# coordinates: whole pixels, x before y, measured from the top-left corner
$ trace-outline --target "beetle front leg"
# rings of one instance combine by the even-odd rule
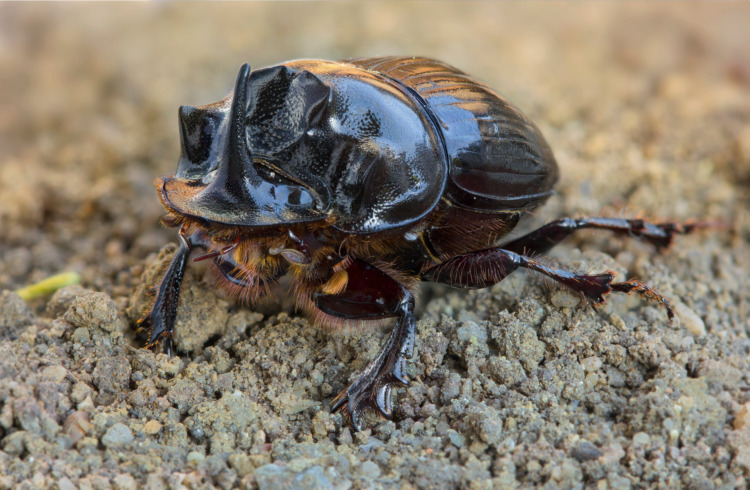
[[[346,319],[372,319],[396,316],[397,321],[389,337],[376,356],[350,386],[339,394],[332,403],[332,411],[345,410],[348,414],[355,429],[360,430],[362,426],[362,416],[366,407],[375,408],[384,416],[390,418],[392,411],[392,386],[397,383],[405,386],[409,383],[405,370],[406,360],[412,358],[416,329],[414,311],[415,301],[413,296],[406,288],[378,269],[360,260],[354,260],[346,269],[348,276],[347,287],[340,293],[333,295],[320,293],[315,296],[315,304],[325,313]]]
[[[139,329],[150,329],[150,338],[145,347],[152,348],[163,339],[164,352],[171,357],[173,349],[173,334],[182,282],[190,253],[196,245],[193,241],[191,236],[186,236],[183,227],[180,231],[180,245],[168,266],[159,284],[156,288],[156,295],[152,306],[138,322]]]

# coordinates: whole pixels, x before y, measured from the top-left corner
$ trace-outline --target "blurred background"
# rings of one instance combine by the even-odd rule
[[[1,4],[0,18],[0,289],[18,287],[66,268],[82,272],[84,284],[120,297],[129,293],[130,268],[175,237],[159,225],[160,208],[152,184],[153,179],[174,170],[178,155],[177,107],[182,104],[202,105],[220,99],[230,90],[239,65],[247,61],[255,68],[295,58],[339,58],[400,54],[429,56],[448,62],[487,82],[536,121],[549,141],[563,169],[559,195],[541,212],[543,217],[598,213],[610,207],[678,219],[712,217],[745,223],[750,153],[750,39],[746,4],[555,3],[444,2],[181,4],[159,2],[126,4]]]

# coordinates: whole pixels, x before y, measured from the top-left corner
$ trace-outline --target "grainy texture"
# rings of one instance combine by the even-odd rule
[[[81,272],[83,283],[26,306],[9,291],[0,295],[0,487],[118,488],[157,487],[363,488],[375,486],[462,487],[549,486],[732,488],[750,476],[749,304],[750,62],[747,6],[738,4],[522,4],[405,2],[349,4],[89,5],[0,4],[0,289],[12,290],[66,269]],[[328,414],[329,402],[375,354],[386,333],[376,330],[331,335],[272,305],[259,314],[219,299],[201,283],[200,268],[188,272],[177,343],[183,355],[171,359],[139,348],[132,324],[146,304],[145,288],[172,251],[176,233],[159,227],[160,208],[150,181],[175,169],[178,151],[177,106],[215,101],[229,90],[238,65],[248,60],[255,67],[301,57],[334,58],[416,53],[444,60],[486,81],[538,123],[557,156],[562,172],[559,194],[537,213],[538,222],[561,216],[618,215],[721,220],[734,226],[677,238],[674,248],[660,255],[644,244],[595,232],[582,233],[554,250],[555,261],[593,272],[608,269],[647,280],[674,303],[677,320],[670,325],[663,310],[631,297],[616,296],[596,312],[576,298],[519,273],[490,289],[465,294],[433,288],[423,294],[416,352],[408,374],[416,381],[398,397],[394,422],[372,420],[372,428],[354,435],[338,415]]]

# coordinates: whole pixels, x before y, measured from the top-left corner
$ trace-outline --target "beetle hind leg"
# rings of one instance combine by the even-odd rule
[[[578,293],[594,304],[602,304],[605,300],[605,296],[612,292],[637,293],[646,299],[657,303],[665,308],[670,319],[673,319],[673,312],[667,300],[648,285],[634,279],[623,282],[612,282],[616,274],[612,271],[607,271],[601,274],[580,274],[562,269],[550,267],[530,257],[501,248],[476,251],[456,257],[425,271],[421,277],[425,280],[442,283],[455,287],[470,289],[489,287],[499,282],[520,267],[539,272]]]

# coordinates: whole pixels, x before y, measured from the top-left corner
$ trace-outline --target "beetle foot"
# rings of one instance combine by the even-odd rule
[[[416,322],[414,316],[414,299],[412,293],[400,286],[401,299],[393,308],[393,313],[399,317],[387,340],[376,356],[348,388],[340,393],[332,402],[332,412],[342,410],[350,420],[356,431],[362,429],[363,415],[366,408],[375,408],[382,417],[390,418],[392,413],[392,389],[395,384],[408,385],[409,381],[406,372],[406,360],[412,358],[416,333]]]
[[[674,318],[674,312],[668,300],[652,288],[636,279],[631,279],[624,282],[610,284],[612,291],[622,292],[628,294],[635,292],[643,297],[647,300],[660,305],[666,309],[668,317],[670,321]]]
[[[341,411],[357,431],[362,430],[363,415],[368,408],[376,410],[382,418],[390,419],[392,415],[392,390],[394,385],[408,386],[409,382],[405,372],[406,359],[400,356],[380,373],[373,372],[373,365],[377,360],[370,364],[366,370],[346,389],[339,393],[332,403],[331,412]]]
[[[163,351],[167,356],[171,357],[174,350],[173,348],[174,344],[171,330],[162,324],[158,327],[155,327],[152,317],[152,313],[150,311],[137,321],[137,332],[149,332],[149,340],[144,346],[143,348],[155,350],[156,346],[161,342],[163,347]]]

